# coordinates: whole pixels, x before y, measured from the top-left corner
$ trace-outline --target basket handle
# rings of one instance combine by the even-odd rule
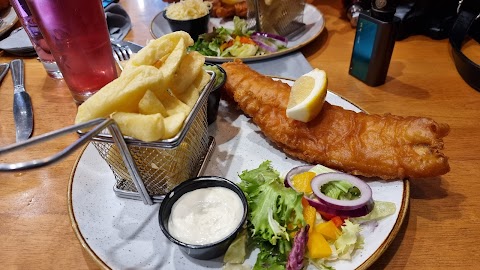
[[[0,171],[16,171],[33,169],[49,165],[58,161],[64,158],[92,139],[106,128],[108,128],[113,137],[115,143],[118,147],[123,160],[144,203],[150,205],[154,204],[147,191],[139,174],[133,159],[121,132],[115,121],[111,119],[98,118],[87,122],[74,125],[31,138],[27,140],[0,148],[0,155],[16,151],[35,144],[42,143],[69,133],[95,126],[73,143],[57,153],[51,156],[45,158],[15,163],[0,163]]]

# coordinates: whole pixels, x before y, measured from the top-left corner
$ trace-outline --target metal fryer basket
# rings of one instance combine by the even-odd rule
[[[166,193],[182,182],[197,175],[202,172],[203,162],[208,159],[214,140],[208,136],[207,109],[207,100],[216,77],[213,72],[208,71],[211,77],[210,81],[200,95],[198,100],[187,117],[181,130],[174,138],[153,142],[145,142],[124,136],[125,142],[136,166],[136,170],[140,178],[140,184],[130,173],[124,161],[123,152],[115,142],[107,130],[92,138],[92,143],[113,172],[116,180],[114,190],[117,196],[132,199],[145,200],[144,196],[148,194],[156,202],[161,201]],[[143,188],[147,194],[143,194]]]
[[[185,180],[193,177],[198,174],[208,149],[211,142],[207,133],[206,112],[206,107],[204,104],[200,109],[185,137],[179,145],[173,148],[158,147],[147,145],[137,145],[127,144],[138,171],[149,195],[160,200],[162,196],[167,193],[177,185]],[[138,191],[132,178],[130,175],[117,145],[112,142],[95,141],[95,137],[92,142],[101,156],[107,163],[113,171],[116,181],[114,188],[115,193],[119,196],[136,199]]]
[[[305,0],[247,0],[247,6],[248,10],[247,15],[248,21],[250,26],[254,25],[255,30],[258,32],[264,32],[277,34],[289,38],[291,38],[305,29],[305,25],[303,22],[303,17],[305,5]]]

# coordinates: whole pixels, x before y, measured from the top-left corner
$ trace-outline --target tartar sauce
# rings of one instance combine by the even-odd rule
[[[241,199],[235,192],[227,188],[221,187],[211,187],[207,188],[203,188],[188,192],[181,196],[174,204],[172,208],[168,223],[168,231],[172,236],[181,241],[189,244],[200,245],[212,243],[216,242],[230,235],[238,226],[242,220],[244,209]]]

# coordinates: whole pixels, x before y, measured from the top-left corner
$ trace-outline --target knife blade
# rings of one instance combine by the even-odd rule
[[[14,88],[13,105],[13,109],[14,119],[16,127],[16,141],[18,142],[26,140],[31,136],[33,129],[33,110],[30,96],[26,91],[24,85],[24,64],[22,59],[15,59],[10,62],[11,71]]]
[[[3,79],[7,73],[9,68],[9,64],[7,63],[3,63],[1,64],[0,65],[0,84],[3,80]]]

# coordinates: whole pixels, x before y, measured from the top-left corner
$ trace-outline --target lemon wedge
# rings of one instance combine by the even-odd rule
[[[328,80],[325,71],[315,68],[315,69],[303,75],[295,81],[292,87],[286,111],[286,114],[289,118],[304,122],[308,122],[315,118],[320,112],[326,97]]]

